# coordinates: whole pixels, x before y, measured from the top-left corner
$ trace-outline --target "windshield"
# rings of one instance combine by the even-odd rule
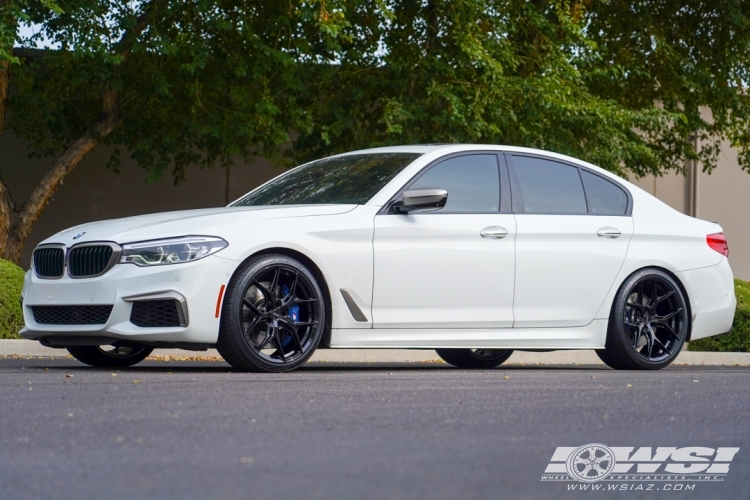
[[[294,169],[286,175],[282,175],[234,202],[233,206],[320,204],[364,204],[376,194],[392,179],[408,165],[421,155],[417,153],[370,153],[327,158],[310,163]]]

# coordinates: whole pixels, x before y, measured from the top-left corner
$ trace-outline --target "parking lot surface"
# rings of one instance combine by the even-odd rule
[[[461,371],[436,363],[311,363],[293,373],[268,375],[233,372],[224,362],[149,361],[128,370],[91,369],[69,359],[32,358],[0,360],[0,499],[84,498],[109,500],[138,498],[159,499],[405,499],[684,498],[703,499],[750,498],[750,367],[672,367],[659,372],[618,372],[602,367],[568,366],[509,366],[487,371]],[[618,447],[741,447],[723,481],[697,482],[690,491],[664,491],[664,483],[654,483],[660,490],[572,491],[568,482],[542,482],[541,477],[557,446],[577,446],[595,442]]]

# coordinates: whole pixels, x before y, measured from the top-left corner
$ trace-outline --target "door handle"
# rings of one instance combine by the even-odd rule
[[[489,238],[500,239],[504,238],[508,235],[508,231],[505,228],[497,226],[491,226],[493,227],[488,227],[484,229],[479,233],[482,238]]]
[[[610,227],[605,227],[597,230],[597,235],[602,238],[606,238],[613,239],[619,238],[622,234],[620,230]]]

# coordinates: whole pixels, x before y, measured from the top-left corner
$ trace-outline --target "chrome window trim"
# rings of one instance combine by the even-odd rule
[[[538,153],[504,151],[509,171],[512,194],[514,198],[513,209],[513,213],[517,215],[572,215],[602,217],[632,217],[633,203],[634,205],[633,197],[629,189],[616,180],[600,173],[586,166],[566,160],[553,157]],[[523,208],[523,193],[516,175],[516,167],[513,161],[513,157],[525,157],[536,158],[553,162],[578,169],[579,177],[586,202],[587,209],[587,213],[583,214],[576,213],[540,212],[527,213]],[[588,201],[588,196],[580,171],[584,171],[600,178],[612,184],[624,192],[627,198],[627,205],[625,213],[613,215],[595,214],[590,213]]]

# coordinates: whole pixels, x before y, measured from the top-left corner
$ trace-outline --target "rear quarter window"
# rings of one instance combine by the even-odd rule
[[[595,215],[626,215],[628,206],[628,198],[624,190],[613,183],[599,176],[581,169],[581,174],[588,202],[589,213]]]

